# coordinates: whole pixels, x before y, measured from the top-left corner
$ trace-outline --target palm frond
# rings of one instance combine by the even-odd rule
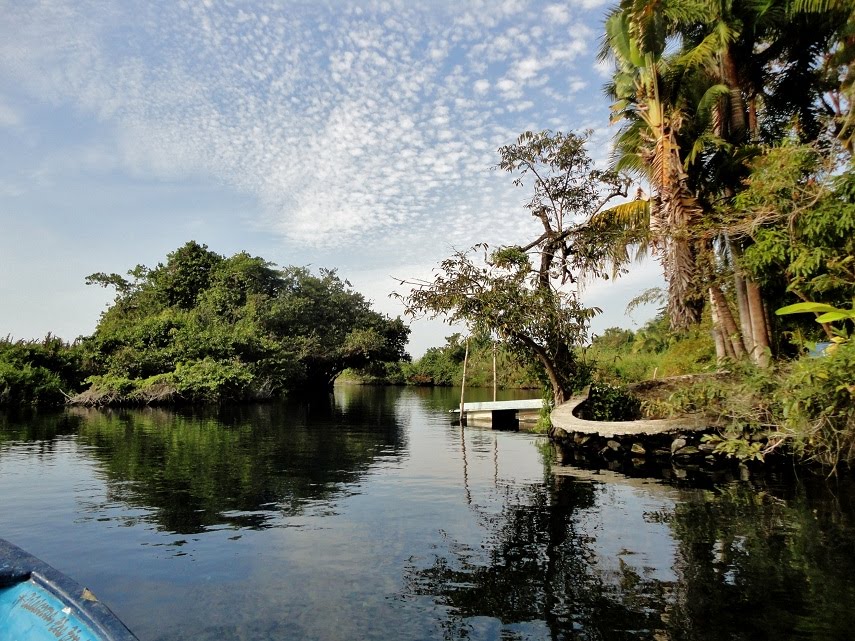
[[[851,0],[793,0],[789,8],[790,14],[801,13],[823,13],[834,10],[843,10],[851,7]]]
[[[694,163],[701,154],[710,149],[721,150],[730,153],[734,146],[722,138],[709,131],[707,131],[695,139],[692,147],[684,162],[684,168],[687,168]]]
[[[607,229],[624,231],[631,230],[641,230],[649,228],[650,206],[650,200],[638,198],[634,200],[619,204],[596,213],[591,218],[589,222],[592,227],[605,230]]]
[[[628,302],[625,311],[628,315],[629,314],[640,306],[654,303],[662,305],[667,303],[667,292],[660,287],[654,287],[646,290]]]
[[[676,57],[673,64],[683,71],[693,71],[697,69],[711,66],[716,64],[716,54],[720,47],[720,43],[719,34],[714,32],[705,36],[701,42]]]
[[[705,117],[711,112],[714,107],[718,105],[719,101],[730,96],[730,89],[724,84],[719,83],[709,87],[705,92],[698,103],[697,112]]]
[[[650,165],[645,161],[643,157],[637,154],[628,154],[624,153],[618,157],[614,163],[614,170],[618,172],[627,173],[639,179],[647,179],[650,174]]]

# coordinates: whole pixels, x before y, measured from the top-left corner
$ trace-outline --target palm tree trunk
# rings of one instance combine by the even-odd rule
[[[728,139],[738,141],[744,138],[747,129],[745,104],[743,99],[736,65],[729,49],[725,48],[722,52],[721,59],[721,72],[722,78],[729,89],[729,98]]]
[[[731,256],[734,275],[734,285],[741,331],[744,345],[749,354],[754,358],[755,349],[756,345],[753,336],[753,332],[745,278],[740,266],[740,260],[742,255],[742,251],[738,244],[726,237],[727,246]]]
[[[734,273],[734,282],[737,305],[737,309],[740,325],[741,333],[745,347],[749,354],[753,354],[755,350],[756,346],[753,336],[753,330],[751,322],[746,284],[744,276],[736,270]]]
[[[734,356],[738,360],[744,358],[746,354],[746,350],[730,309],[725,297],[718,285],[714,285],[710,287],[710,294],[715,302],[717,315],[733,349]]]
[[[767,367],[770,362],[771,345],[769,340],[768,325],[765,313],[765,308],[759,286],[754,281],[746,280],[746,286],[753,337],[755,347],[752,354],[754,362],[761,367]]]
[[[711,290],[709,290],[710,307],[713,326],[713,336],[715,344],[717,362],[720,366],[728,357],[728,351],[721,326],[721,322],[718,315],[714,297]]]
[[[749,132],[750,140],[753,141],[759,139],[759,127],[757,113],[757,101],[756,96],[752,96],[748,103],[748,114]]]

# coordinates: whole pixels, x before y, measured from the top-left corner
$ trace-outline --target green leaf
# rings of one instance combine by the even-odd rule
[[[828,304],[811,302],[802,302],[783,307],[775,311],[776,315],[784,315],[798,313],[819,313],[841,311],[836,308]]]
[[[826,313],[814,319],[819,323],[828,323],[848,319],[855,317],[855,312],[843,310],[839,310]]]

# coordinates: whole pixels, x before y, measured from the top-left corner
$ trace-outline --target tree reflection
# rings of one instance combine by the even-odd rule
[[[855,597],[855,532],[852,527],[854,490],[850,481],[835,486],[813,478],[779,487],[755,487],[745,484],[731,484],[713,493],[707,491],[677,505],[667,519],[679,544],[677,567],[679,576],[674,595],[670,638],[703,640],[734,639],[851,639],[855,621],[851,605]]]
[[[648,517],[668,524],[677,548],[671,567],[649,568],[661,574],[673,573],[674,580],[663,580],[620,560],[617,572],[603,570],[597,555],[597,541],[581,532],[582,509],[595,505],[597,485],[557,476],[551,487],[531,486],[510,497],[499,515],[483,520],[487,533],[483,549],[472,549],[451,540],[429,567],[409,567],[405,589],[412,595],[432,596],[444,618],[443,629],[447,638],[467,638],[487,616],[501,624],[501,638],[604,639],[702,640],[717,641],[740,639],[851,639],[855,619],[850,603],[855,602],[855,549],[853,490],[850,484],[831,493],[827,484],[789,484],[787,494],[743,483],[732,484],[713,491],[681,491],[673,509]]]
[[[552,487],[530,486],[510,498],[498,516],[487,519],[487,526],[492,530],[486,554],[451,543],[449,556],[438,556],[431,567],[409,570],[407,589],[416,595],[434,595],[440,605],[445,606],[448,617],[445,628],[451,638],[465,637],[468,624],[477,617],[491,617],[503,623],[503,638],[516,638],[524,632],[514,632],[514,624],[542,622],[553,639],[570,638],[622,639],[639,637],[639,633],[650,633],[662,625],[658,614],[662,611],[666,585],[644,578],[626,564],[621,564],[619,581],[611,581],[595,568],[593,547],[577,525],[576,512],[594,505],[594,485],[557,477]]]
[[[214,527],[266,528],[275,524],[279,518],[302,514],[308,508],[329,509],[332,501],[360,479],[379,455],[398,457],[406,446],[388,394],[396,392],[354,389],[300,403],[243,406],[211,410],[197,410],[181,414],[159,409],[112,411],[73,409],[41,424],[17,430],[18,438],[33,435],[47,444],[71,424],[81,443],[89,447],[107,478],[108,500],[144,510],[145,518],[164,530],[189,535]]]
[[[11,412],[0,411],[0,449],[4,445],[19,442],[38,442],[44,445],[46,451],[50,451],[57,437],[68,436],[76,433],[79,429],[82,419],[78,416],[55,410],[40,410],[27,408],[27,409]]]

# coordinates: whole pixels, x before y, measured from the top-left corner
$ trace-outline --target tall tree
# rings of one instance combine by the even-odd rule
[[[656,10],[650,11],[643,3],[626,1],[606,19],[605,53],[614,56],[617,68],[609,90],[615,100],[611,119],[626,122],[617,139],[620,158],[616,168],[633,170],[648,179],[653,191],[652,197],[644,203],[649,227],[649,241],[663,266],[669,293],[668,312],[673,328],[685,328],[698,322],[703,305],[703,290],[698,288],[698,248],[691,231],[699,223],[702,213],[700,203],[690,187],[688,175],[684,167],[684,153],[680,135],[685,116],[679,98],[678,88],[671,80],[669,61],[665,55],[668,33],[664,28],[667,24]]]
[[[749,172],[749,162],[768,144],[793,133],[803,139],[815,138],[821,131],[822,57],[846,29],[846,17],[852,10],[833,0],[822,14],[811,0],[771,0],[759,3],[736,0],[624,0],[607,20],[603,54],[613,56],[618,65],[609,91],[616,100],[612,115],[625,123],[617,138],[618,166],[633,168],[651,184],[652,198],[611,210],[597,222],[602,227],[644,224],[639,212],[645,209],[650,241],[662,260],[671,297],[681,298],[670,303],[669,311],[674,328],[683,326],[695,316],[682,312],[693,295],[696,305],[702,304],[699,293],[707,290],[714,309],[717,328],[732,357],[749,351],[760,364],[766,361],[769,349],[767,315],[759,285],[742,277],[741,257],[747,238],[727,238],[719,213],[727,210]],[[741,321],[738,328],[723,290],[730,273]],[[686,194],[679,202],[692,205],[675,216],[663,216],[663,204],[671,203],[675,193]],[[671,174],[661,170],[668,156],[673,159]],[[686,275],[694,287],[685,286]],[[682,260],[668,258],[676,253]]]
[[[586,135],[545,132],[526,132],[513,144],[500,148],[498,168],[516,174],[515,185],[529,184],[532,196],[526,207],[543,230],[531,243],[491,250],[485,245],[477,245],[471,250],[456,253],[441,263],[433,281],[403,281],[414,289],[403,297],[409,315],[445,315],[451,322],[464,321],[476,332],[497,334],[517,354],[535,368],[552,391],[555,404],[564,402],[574,390],[586,385],[586,367],[576,359],[574,348],[585,338],[588,321],[595,311],[583,308],[570,286],[582,270],[600,273],[607,260],[606,243],[594,242],[589,228],[579,225],[579,221],[589,218],[612,198],[626,194],[627,180],[614,172],[595,169],[585,149]]]

